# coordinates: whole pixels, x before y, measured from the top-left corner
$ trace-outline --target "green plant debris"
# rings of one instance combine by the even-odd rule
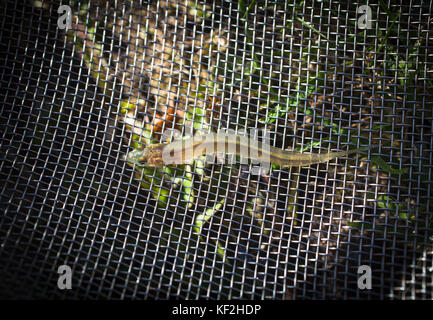
[[[404,219],[408,219],[408,215],[407,213],[409,209],[410,208],[406,206],[401,203],[397,203],[386,195],[379,195],[376,202],[379,207],[385,209],[390,210],[401,218]]]
[[[327,40],[329,40],[326,36],[315,28],[309,23],[298,17],[296,17],[296,21],[297,20],[300,22],[305,26],[313,31],[322,37]]]
[[[245,11],[245,5],[243,0],[240,0],[239,2],[240,6],[243,10],[242,11],[244,12],[242,17],[243,21],[247,16],[249,12],[254,5],[256,1],[256,0],[251,1],[251,2],[247,8],[246,9]]]
[[[135,109],[135,105],[127,101],[121,101],[119,105],[120,109],[120,113],[122,114],[126,114],[131,111],[134,111]]]
[[[420,241],[424,241],[425,234],[412,232],[408,233],[407,226],[405,225],[391,225],[387,226],[376,224],[375,225],[363,222],[347,222],[347,225],[352,228],[359,230],[363,230],[365,232],[375,232],[376,234],[381,233],[385,234],[389,237],[395,236],[398,239],[403,241],[407,240],[412,241],[416,239]],[[431,226],[420,221],[418,224],[418,229],[426,229],[430,230]]]
[[[381,51],[384,46],[389,35],[391,31],[394,26],[395,23],[400,16],[401,12],[399,12],[394,18],[391,24],[387,30],[387,31],[383,39],[382,40],[381,44],[378,49],[378,52],[382,52]]]
[[[200,156],[195,162],[195,171],[199,176],[203,176],[204,172],[205,164],[205,156]]]
[[[224,262],[228,262],[224,248],[222,246],[219,241],[216,241],[217,251],[222,258]]]
[[[300,152],[311,151],[313,148],[320,147],[322,142],[320,141],[312,141],[308,143],[301,146],[295,148],[295,150]]]
[[[136,170],[135,177],[146,190],[150,190],[152,197],[157,200],[157,204],[165,207],[168,203],[168,199],[169,191],[161,186],[157,186],[154,182],[157,177],[161,182],[163,179],[163,172],[159,172],[157,169],[153,168],[144,167],[139,164],[132,161],[126,157],[127,163],[130,166],[135,170]],[[139,151],[138,149],[134,149],[135,152]]]
[[[392,13],[388,8],[388,6],[383,0],[379,0],[380,6],[382,9],[383,10],[384,10],[389,17],[390,15],[391,17]]]
[[[73,29],[68,31],[67,36],[68,40],[74,42],[74,43],[78,50],[82,52],[84,62],[96,81],[97,86],[101,89],[104,95],[110,86],[106,76],[108,74],[108,70],[104,67],[108,63],[102,58],[98,58],[102,56],[102,48],[101,44],[95,41],[96,31],[95,27],[87,27],[87,32],[84,33],[83,31],[75,33]]]
[[[211,12],[206,10],[206,7],[201,4],[194,1],[189,1],[188,8],[189,6],[189,12],[192,16],[196,16],[202,18],[210,18],[212,17],[212,13]]]
[[[204,214],[201,214],[196,217],[195,223],[195,227],[194,227],[197,234],[201,234],[201,230],[203,226],[204,223],[208,222],[211,217],[217,212],[221,209],[225,201],[225,198],[221,200],[211,208],[207,209]]]
[[[154,185],[153,183],[153,179],[150,179],[146,177],[142,174],[141,176],[137,176],[137,179],[141,180],[140,181],[142,186],[147,190],[151,190],[151,193],[153,197],[157,200],[159,205],[163,206],[167,206],[168,200],[169,191],[163,188]]]
[[[272,89],[269,84],[266,78],[262,77],[263,68],[261,68],[258,62],[259,60],[254,50],[254,46],[251,35],[248,28],[248,22],[246,19],[248,13],[252,6],[254,5],[255,1],[252,1],[247,9],[243,0],[238,3],[239,10],[242,15],[242,20],[244,20],[244,28],[245,34],[247,38],[247,42],[250,49],[250,53],[252,58],[249,64],[247,64],[250,68],[250,72],[245,74],[245,75],[249,76],[249,83],[253,83],[252,78],[256,71],[260,71],[260,79],[262,79],[264,83],[268,88]]]
[[[195,130],[205,130],[208,126],[208,122],[206,116],[206,111],[202,108],[197,105],[193,106],[195,107],[191,107],[189,112],[185,113],[184,123],[186,122],[190,122]]]
[[[225,198],[221,200],[212,208],[207,209],[204,213],[205,214],[201,214],[196,217],[195,222],[194,228],[195,232],[199,237],[201,239],[202,239],[201,232],[204,224],[210,220],[213,215],[221,209],[225,201]],[[227,262],[225,251],[224,249],[219,242],[220,241],[216,241],[217,251],[223,259],[225,263],[226,262]]]
[[[182,183],[184,194],[183,198],[186,202],[187,204],[187,208],[191,208],[193,206],[195,197],[194,196],[195,194],[193,188],[193,183],[192,179],[193,177],[191,172],[192,170],[191,165],[185,165],[185,177],[186,178],[182,179]]]

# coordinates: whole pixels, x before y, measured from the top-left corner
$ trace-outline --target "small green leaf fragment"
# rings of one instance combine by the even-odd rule
[[[227,260],[225,256],[225,251],[223,247],[222,246],[218,240],[216,243],[217,247],[217,251],[220,256],[222,257],[224,262],[227,262]]]
[[[130,111],[134,111],[135,107],[135,106],[127,101],[121,101],[120,104],[120,113],[125,114],[126,114]]]
[[[204,170],[203,170],[205,166],[204,158],[205,158],[204,156],[200,156],[198,160],[196,160],[195,164],[196,164],[195,168],[195,172],[200,176],[202,176],[204,174]]]
[[[196,230],[199,234],[203,224],[209,220],[216,212],[220,210],[224,203],[225,199],[223,198],[221,201],[216,204],[215,204],[213,208],[208,208],[205,212],[204,214],[201,214],[197,216],[195,222],[195,226],[198,227],[198,232],[196,228]]]

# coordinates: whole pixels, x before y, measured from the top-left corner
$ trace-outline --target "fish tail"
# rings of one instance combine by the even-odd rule
[[[327,153],[321,153],[299,154],[294,157],[292,153],[290,158],[287,158],[287,160],[281,162],[281,166],[305,166],[322,163],[332,160],[336,158],[344,157],[349,155],[359,153],[370,149],[377,146],[366,146],[361,148],[344,151],[333,152]]]
[[[360,153],[377,147],[376,145],[371,145],[369,146],[362,147],[355,149],[345,151],[333,152],[332,152],[325,154],[321,154],[317,155],[319,156],[317,160],[323,160],[315,163],[325,162],[336,158],[338,158],[343,157],[354,154]]]

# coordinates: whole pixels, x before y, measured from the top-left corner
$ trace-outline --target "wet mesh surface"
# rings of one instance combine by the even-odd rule
[[[188,298],[354,299],[359,298],[432,299],[432,275],[433,93],[433,16],[431,4],[419,1],[393,1],[369,2],[372,28],[362,29],[359,18],[369,11],[356,12],[363,3],[351,2],[244,2],[139,2],[74,1],[68,4],[72,11],[71,31],[58,27],[58,3],[44,1],[0,2],[1,27],[0,32],[0,298],[133,298],[137,299]],[[271,144],[277,148],[319,153],[375,145],[379,146],[364,153],[302,168],[273,168],[271,172],[256,174],[248,164],[195,164],[164,169],[133,167],[125,157],[134,149],[187,134],[190,127],[193,132],[227,130],[239,133],[253,128],[270,133]],[[362,264],[371,267],[372,290],[358,290],[358,269]],[[57,285],[61,264],[72,268],[72,290],[60,290]]]

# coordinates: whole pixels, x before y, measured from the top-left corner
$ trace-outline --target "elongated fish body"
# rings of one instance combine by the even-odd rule
[[[184,140],[180,140],[166,144],[159,144],[149,145],[144,149],[138,152],[131,154],[128,158],[132,160],[148,166],[177,165],[190,163],[195,159],[202,155],[207,155],[228,154],[250,159],[258,163],[277,164],[281,167],[304,166],[325,162],[337,158],[360,152],[369,148],[369,147],[346,151],[325,153],[300,153],[295,151],[285,150],[273,147],[268,144],[258,141],[250,137],[224,133],[198,135]]]

